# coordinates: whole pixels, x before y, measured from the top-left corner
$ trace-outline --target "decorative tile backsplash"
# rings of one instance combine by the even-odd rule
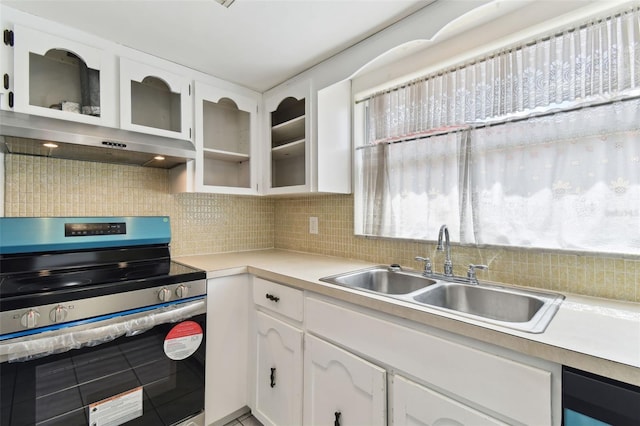
[[[489,265],[489,271],[477,271],[479,279],[565,292],[630,301],[640,302],[640,258],[636,256],[613,256],[593,254],[575,254],[557,251],[510,248],[457,246],[452,245],[452,257],[455,274],[465,276],[469,263]],[[435,271],[441,272],[444,259],[443,254],[435,250],[435,242],[428,243],[353,236],[353,197],[349,195],[330,195],[326,196],[309,196],[301,198],[277,199],[275,207],[275,247],[364,260],[384,264],[396,263],[420,270],[424,266],[414,260],[414,256],[427,256],[431,258]],[[319,231],[317,235],[309,233],[309,216],[318,217]]]
[[[171,251],[174,256],[269,248],[273,247],[274,233],[274,200],[263,198],[208,194],[170,194],[168,170],[160,169],[17,155],[5,155],[5,216],[117,216],[140,215],[166,215],[171,217],[172,236]]]
[[[418,269],[422,266],[412,259],[417,255],[431,257],[435,269],[440,272],[444,256],[435,250],[435,244],[353,236],[353,197],[349,195],[324,195],[277,199],[209,194],[170,194],[168,171],[159,169],[16,155],[5,155],[5,216],[84,216],[167,215],[171,217],[173,237],[171,247],[173,256],[270,248],[272,247],[358,259],[385,264],[396,263]],[[510,248],[484,248],[452,246],[452,255],[456,275],[465,275],[468,263],[488,264],[491,270],[478,272],[478,278],[499,282],[622,300],[640,302],[640,258],[631,256],[615,256]],[[317,235],[309,233],[309,216],[319,217],[319,231]]]

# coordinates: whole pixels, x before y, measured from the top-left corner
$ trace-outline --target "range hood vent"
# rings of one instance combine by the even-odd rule
[[[150,135],[111,128],[0,110],[0,149],[6,153],[51,157],[56,158],[164,168],[168,169],[195,158],[195,148],[190,141]],[[54,148],[45,146],[44,143],[53,143],[58,146]],[[163,161],[155,158],[159,156],[164,157]]]

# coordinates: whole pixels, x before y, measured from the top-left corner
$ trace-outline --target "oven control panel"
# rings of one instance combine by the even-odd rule
[[[37,253],[78,250],[93,250],[116,247],[123,248],[134,246],[158,244],[168,245],[171,240],[170,221],[169,216],[125,216],[113,217],[0,217],[0,254],[16,254],[23,253],[29,256],[33,256]]]
[[[124,311],[167,303],[178,302],[183,299],[206,295],[206,280],[191,281],[151,288],[112,294],[96,297],[28,308],[18,309],[11,311],[0,312],[0,336],[6,334],[71,322]]]
[[[115,223],[64,223],[65,237],[91,236],[104,235],[122,235],[126,234],[126,222],[119,222]]]

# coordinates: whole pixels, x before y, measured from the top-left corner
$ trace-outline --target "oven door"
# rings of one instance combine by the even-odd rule
[[[206,298],[200,297],[182,303],[166,304],[62,325],[59,329],[8,340],[0,341],[0,422],[1,426],[42,425],[87,426],[148,425],[203,424],[206,320]]]

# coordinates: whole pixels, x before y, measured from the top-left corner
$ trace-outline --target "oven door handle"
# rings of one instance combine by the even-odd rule
[[[88,323],[84,320],[81,325],[74,326],[72,322],[69,327],[60,330],[33,335],[4,342],[0,345],[0,360],[6,360],[10,362],[26,361],[68,351],[72,349],[94,346],[111,341],[121,336],[134,336],[161,324],[178,322],[206,312],[206,299],[195,300],[195,301],[162,307],[154,310],[128,315],[126,312],[116,318]]]

